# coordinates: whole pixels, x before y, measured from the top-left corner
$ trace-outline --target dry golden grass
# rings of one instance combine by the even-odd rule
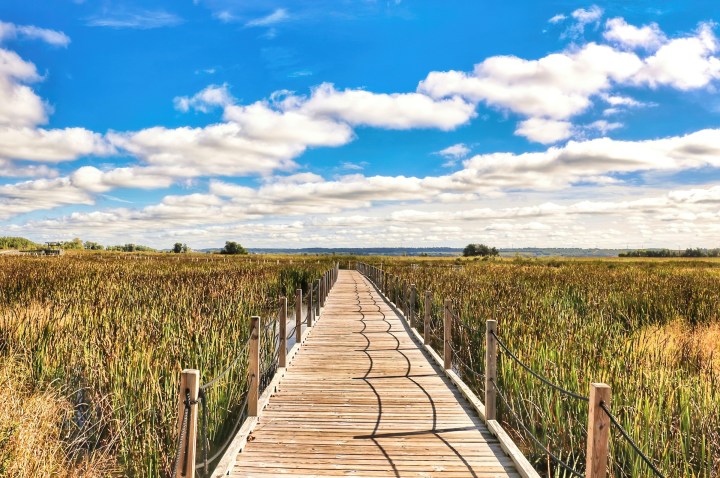
[[[677,319],[666,324],[649,326],[641,332],[644,339],[643,351],[649,353],[659,351],[668,364],[679,368],[691,358],[692,363],[701,364],[701,370],[697,371],[703,373],[715,372],[720,375],[720,323],[701,324],[693,325],[682,319]]]
[[[76,447],[77,439],[69,439],[68,424],[72,422],[73,408],[67,399],[54,391],[37,391],[27,379],[29,375],[27,368],[18,357],[6,357],[0,364],[0,476],[11,478],[34,477],[90,478],[117,475],[117,469],[110,457],[102,453],[94,453],[91,458],[83,457],[82,450]]]

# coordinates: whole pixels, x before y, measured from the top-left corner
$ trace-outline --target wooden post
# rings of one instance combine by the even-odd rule
[[[308,293],[307,316],[308,324],[308,328],[309,328],[313,325],[314,311],[312,288],[313,287],[310,287]]]
[[[323,298],[323,278],[322,278],[317,282],[319,282],[318,295],[319,306],[323,308],[324,303]]]
[[[259,383],[260,379],[259,362],[259,332],[260,316],[251,316],[251,330],[249,354],[249,370],[251,379],[248,394],[248,416],[258,417],[259,399]]]
[[[410,319],[411,327],[417,327],[415,309],[416,300],[417,292],[415,284],[411,284],[410,301],[410,307],[409,305],[410,313]]]
[[[430,290],[425,292],[424,309],[424,343],[427,344],[430,342],[430,332],[431,310],[432,305],[431,298],[431,294]]]
[[[287,351],[287,298],[283,295],[280,299],[279,324],[279,353],[278,351],[279,359],[278,367],[286,367]]]
[[[407,282],[403,280],[402,283],[402,309],[405,316],[406,320],[409,319],[408,314],[408,289]]]
[[[496,402],[496,392],[494,384],[497,384],[497,342],[492,333],[497,333],[497,322],[494,320],[486,320],[486,336],[485,391],[485,410],[486,420],[495,420],[497,415]]]
[[[295,296],[295,305],[296,327],[296,342],[298,345],[301,341],[302,333],[302,288],[297,288]]]
[[[320,313],[320,301],[319,294],[320,286],[319,288],[320,280],[318,280],[317,283],[318,287],[317,288],[318,292],[315,295],[315,309],[316,313],[315,317],[319,317]]]
[[[444,305],[444,368],[447,370],[452,368],[452,352],[451,348],[452,334],[452,319],[450,310],[451,304],[450,299],[446,299]]]
[[[586,478],[605,478],[607,473],[610,421],[608,415],[601,409],[600,404],[603,403],[609,407],[611,398],[611,387],[603,383],[591,383],[589,402],[588,432],[587,441],[586,470]]]
[[[180,444],[180,457],[176,477],[190,478],[194,478],[195,474],[196,441],[197,429],[198,408],[197,404],[190,406],[189,415],[189,420],[183,441]],[[178,410],[179,414],[178,419],[178,433],[181,433],[183,417],[185,409],[186,394],[189,392],[191,402],[197,401],[199,392],[200,378],[200,374],[198,370],[192,369],[186,369],[181,372],[179,390]]]

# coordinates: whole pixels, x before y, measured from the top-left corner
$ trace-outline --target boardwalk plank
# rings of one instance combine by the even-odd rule
[[[354,271],[340,271],[339,279],[328,297],[321,319],[317,322],[293,363],[289,366],[276,394],[271,398],[231,473],[233,477],[310,476],[494,477],[519,476],[513,464],[461,394],[427,357],[410,336],[403,322],[363,276]]]

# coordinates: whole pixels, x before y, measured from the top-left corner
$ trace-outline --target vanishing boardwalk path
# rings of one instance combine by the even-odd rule
[[[338,280],[329,295],[321,318],[313,328],[297,357],[288,368],[276,394],[271,397],[243,451],[239,455],[230,476],[409,476],[476,477],[519,476],[513,464],[464,398],[410,336],[405,323],[362,274],[355,271],[340,271]]]

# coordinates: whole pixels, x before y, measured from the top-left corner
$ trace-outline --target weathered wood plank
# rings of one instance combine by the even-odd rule
[[[230,475],[236,477],[261,476],[406,476],[479,477],[520,476],[512,459],[508,457],[477,414],[482,404],[466,402],[467,390],[457,390],[443,372],[410,336],[404,321],[361,274],[351,271],[341,271],[324,304],[322,320],[316,323],[311,334],[302,341],[302,350],[288,367],[265,406]]]

